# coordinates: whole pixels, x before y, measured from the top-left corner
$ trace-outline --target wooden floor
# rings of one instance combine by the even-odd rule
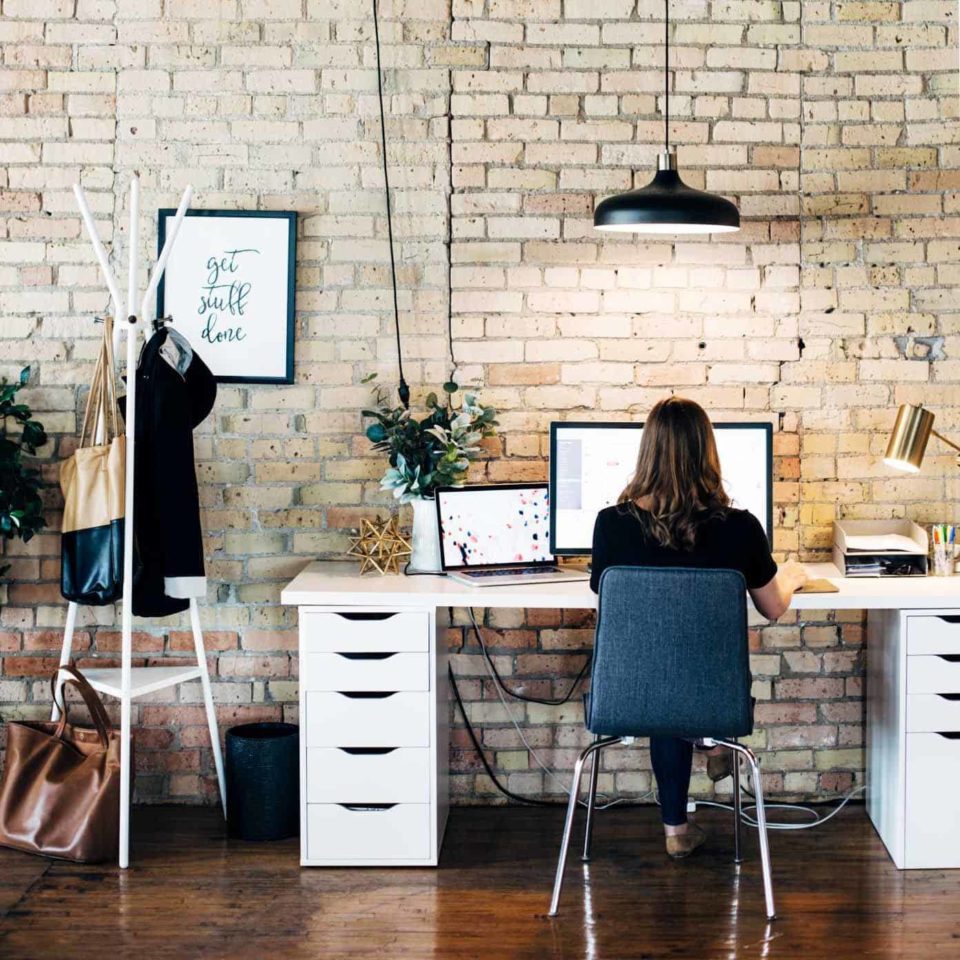
[[[666,860],[654,809],[621,807],[599,813],[592,864],[572,857],[559,919],[545,918],[561,823],[559,810],[490,808],[453,811],[440,870],[331,870],[299,868],[297,843],[254,844],[225,840],[222,822],[212,809],[140,807],[135,814],[134,866],[130,871],[56,863],[0,849],[0,956],[5,960],[107,958],[398,958],[591,958],[823,958],[960,958],[960,871],[897,872],[859,807],[851,808],[818,830],[773,834],[772,850],[780,918],[769,926],[764,919],[754,836],[749,841],[750,860],[737,871],[730,861],[730,821],[716,810],[699,817],[712,835],[705,851],[679,864]]]

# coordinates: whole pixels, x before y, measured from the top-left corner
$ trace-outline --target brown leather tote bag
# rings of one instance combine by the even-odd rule
[[[73,665],[59,668],[70,676],[63,682],[78,688],[95,723],[94,730],[68,724],[66,698],[63,694],[59,722],[7,722],[6,763],[0,783],[0,844],[19,850],[77,862],[97,862],[114,858],[118,855],[119,818],[120,738],[111,725],[100,697]],[[51,682],[55,702],[58,676],[55,672]]]

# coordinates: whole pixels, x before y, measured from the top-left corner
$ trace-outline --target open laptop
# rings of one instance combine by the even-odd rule
[[[435,492],[443,570],[453,579],[475,586],[491,586],[524,583],[586,580],[590,574],[584,569],[558,567],[550,550],[549,507],[549,487],[547,483],[514,483],[508,484],[440,488]]]

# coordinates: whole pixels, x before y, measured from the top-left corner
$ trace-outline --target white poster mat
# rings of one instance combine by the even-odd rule
[[[292,303],[289,292],[289,219],[285,217],[186,216],[168,261],[163,282],[163,314],[173,318],[174,327],[183,333],[218,379],[247,380],[286,380],[288,369],[288,304]],[[168,228],[173,214],[164,214]]]

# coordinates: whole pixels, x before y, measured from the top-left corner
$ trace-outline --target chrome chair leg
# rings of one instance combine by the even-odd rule
[[[737,865],[743,862],[741,841],[742,825],[742,802],[740,756],[736,751],[731,751],[733,763],[732,768],[734,813],[734,861]]]
[[[578,799],[583,769],[586,761],[596,752],[606,746],[619,741],[616,737],[596,740],[582,751],[577,760],[574,771],[567,808],[565,823],[550,907],[548,915],[552,917],[557,915],[562,886],[564,870],[569,847],[569,843]]]
[[[591,755],[586,817],[583,852],[582,861],[589,861],[592,836],[593,824],[600,758],[600,749]],[[596,737],[595,742],[600,739]]]
[[[761,857],[761,863],[766,914],[767,920],[773,920],[776,916],[773,891],[768,837],[761,777],[759,763],[753,751],[741,744],[731,741],[719,741],[735,752],[736,756],[745,758],[750,768],[756,799],[756,816]]]

